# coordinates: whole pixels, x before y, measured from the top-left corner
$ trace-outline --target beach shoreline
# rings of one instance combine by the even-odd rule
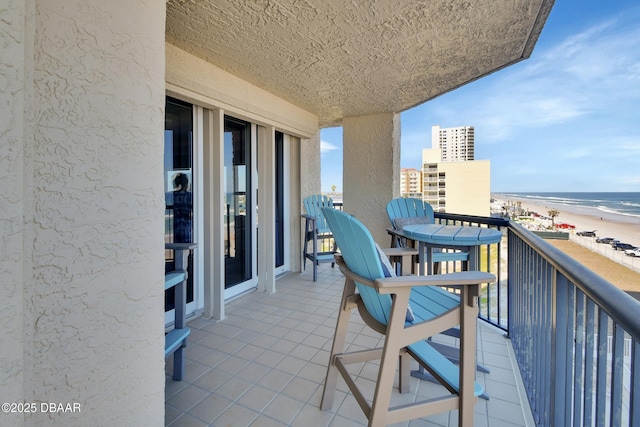
[[[640,248],[640,221],[637,217],[602,211],[595,208],[579,206],[569,206],[547,200],[541,201],[517,197],[512,195],[492,194],[494,201],[492,205],[494,211],[504,204],[515,204],[519,202],[521,207],[525,210],[537,213],[542,216],[548,216],[550,210],[555,209],[560,213],[554,220],[555,224],[562,223],[574,225],[575,229],[570,230],[564,229],[558,230],[573,233],[581,231],[596,231],[596,237],[610,237]],[[551,225],[551,220],[542,221],[545,226]]]
[[[549,210],[556,209],[559,213],[554,222],[574,225],[575,229],[559,229],[559,231],[568,232],[571,240],[547,240],[550,244],[576,260],[620,289],[640,300],[640,271],[637,266],[639,259],[628,256],[618,251],[614,251],[608,244],[596,244],[596,237],[580,237],[575,234],[580,231],[596,231],[597,237],[610,237],[640,247],[640,223],[632,223],[623,215],[618,215],[614,213],[602,214],[597,209],[587,210],[574,206],[568,206],[558,203],[550,203],[546,200],[538,202],[523,198],[493,194],[492,212],[500,211],[503,205],[520,206],[523,210],[537,213],[542,216],[549,216]],[[547,227],[551,225],[550,220],[536,218],[535,223],[524,224],[529,227]]]

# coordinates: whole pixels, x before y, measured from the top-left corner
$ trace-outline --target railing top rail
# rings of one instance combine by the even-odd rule
[[[640,340],[640,318],[638,314],[640,310],[640,303],[628,294],[593,272],[589,269],[539,237],[519,224],[511,222],[508,228],[520,238],[540,253],[552,266],[566,277],[600,307],[618,324],[636,340]]]

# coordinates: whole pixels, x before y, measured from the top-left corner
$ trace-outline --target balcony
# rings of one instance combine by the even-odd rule
[[[478,326],[478,362],[490,369],[489,373],[477,372],[477,378],[491,398],[478,400],[475,412],[477,426],[574,425],[639,425],[640,382],[635,380],[635,371],[640,361],[638,342],[640,336],[639,303],[526,230],[504,220],[436,214],[440,222],[464,222],[501,228],[505,236],[501,244],[481,249],[482,269],[496,273],[497,281],[484,287],[479,300],[481,321]],[[337,269],[322,263],[318,282],[313,282],[310,269],[301,274],[290,274],[279,279],[276,294],[251,293],[227,304],[228,317],[222,323],[198,318],[189,323],[192,333],[186,352],[187,361],[185,379],[179,383],[171,379],[171,359],[167,361],[165,425],[346,426],[366,425],[366,420],[352,395],[347,394],[344,384],[339,389],[331,411],[320,411],[319,402],[344,278]],[[380,342],[382,337],[357,321],[351,324],[349,338],[350,348],[367,348]],[[438,385],[412,377],[410,393],[394,393],[392,400],[397,404],[442,391]],[[458,425],[456,411],[401,424],[447,426]],[[358,382],[373,384],[377,371],[375,363],[358,365]],[[455,345],[453,338],[438,336],[436,340]],[[459,266],[449,265],[446,270],[455,270]]]

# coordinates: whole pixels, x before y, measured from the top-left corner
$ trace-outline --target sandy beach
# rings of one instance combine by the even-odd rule
[[[578,208],[571,208],[564,205],[549,203],[539,204],[531,200],[511,198],[501,198],[497,195],[494,206],[502,205],[509,202],[520,202],[522,207],[526,210],[532,211],[544,216],[548,216],[548,212],[552,209],[558,210],[560,213],[554,220],[555,223],[565,223],[575,225],[574,232],[583,231],[596,231],[597,237],[610,237],[635,246],[640,247],[640,221],[622,215],[618,215],[611,213],[598,213],[598,216],[588,214],[586,209]],[[550,225],[552,221],[548,220],[543,224]]]
[[[548,216],[550,210],[554,209],[560,212],[553,222],[575,225],[575,229],[568,231],[572,234],[581,231],[596,231],[597,237],[610,237],[640,247],[640,222],[631,222],[629,217],[608,213],[598,216],[591,214],[585,209],[568,207],[563,205],[550,203],[539,203],[529,200],[513,198],[502,198],[498,195],[494,195],[495,202],[492,206],[494,210],[499,210],[502,205],[520,203],[522,208],[543,216]],[[635,297],[640,299],[640,273],[615,262],[610,259],[572,241],[560,240],[547,240],[548,242],[583,264],[588,266],[594,272]],[[536,220],[542,226],[551,226],[551,220]]]

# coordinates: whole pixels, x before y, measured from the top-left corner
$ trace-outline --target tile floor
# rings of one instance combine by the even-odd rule
[[[332,269],[328,263],[320,266],[318,283],[311,282],[311,268],[302,274],[291,274],[278,280],[275,294],[252,292],[227,304],[227,318],[220,322],[199,318],[188,323],[192,331],[186,351],[186,373],[183,381],[175,381],[170,377],[172,358],[167,359],[165,395],[165,425],[173,427],[184,426],[257,426],[261,427],[276,426],[366,426],[366,418],[340,378],[331,411],[320,411],[319,406],[343,282],[343,277],[337,268]],[[519,377],[514,374],[511,345],[501,332],[479,322],[478,361],[490,369],[490,374],[478,373],[478,378],[491,400],[478,399],[475,411],[475,426],[533,426],[531,414],[523,394]],[[351,344],[348,350],[379,345],[382,336],[367,328],[357,315],[352,317],[348,340]],[[411,378],[411,392],[404,394],[394,392],[392,403],[396,404],[446,392],[442,387],[433,383]],[[457,412],[453,411],[400,424],[404,426],[457,426]],[[370,362],[356,367],[360,384],[370,383],[372,391],[378,367]],[[438,336],[442,340],[454,343],[453,338]]]

